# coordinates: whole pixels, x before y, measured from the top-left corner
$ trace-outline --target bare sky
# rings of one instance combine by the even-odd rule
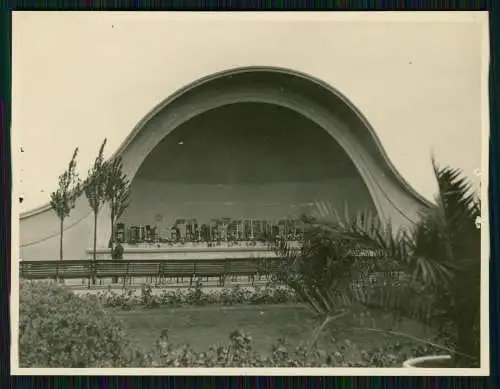
[[[336,16],[264,14],[252,15],[238,14],[90,13],[22,13],[13,14],[13,100],[12,127],[14,171],[17,188],[25,197],[21,210],[27,210],[46,203],[50,192],[56,188],[58,175],[63,172],[75,147],[80,146],[80,171],[84,177],[104,137],[108,138],[106,156],[111,155],[139,121],[157,104],[181,87],[199,78],[221,70],[252,65],[287,67],[320,78],[339,90],[353,102],[372,124],[391,160],[398,170],[415,189],[427,198],[432,198],[436,189],[430,162],[431,150],[440,163],[462,168],[478,188],[479,180],[472,172],[481,167],[481,132],[485,93],[483,72],[488,67],[482,52],[485,42],[485,14],[463,14],[444,21],[435,15],[427,17],[422,12],[418,22],[401,14],[390,22],[380,16],[372,19],[352,21]],[[18,153],[21,144],[26,152]]]

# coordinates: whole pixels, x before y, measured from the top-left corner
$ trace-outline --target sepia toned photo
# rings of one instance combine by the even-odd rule
[[[486,13],[250,13],[16,12],[12,24],[12,155],[13,161],[12,358],[13,374],[130,374],[131,368],[141,374],[432,375],[489,375],[487,174],[488,168],[488,21]]]

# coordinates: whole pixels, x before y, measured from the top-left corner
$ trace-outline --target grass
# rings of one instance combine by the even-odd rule
[[[145,349],[153,347],[162,330],[168,328],[170,341],[175,344],[189,344],[197,351],[207,350],[211,344],[227,343],[230,332],[238,329],[250,334],[253,340],[253,346],[256,351],[269,354],[271,345],[284,336],[291,345],[296,345],[308,339],[313,331],[319,323],[317,318],[303,306],[285,305],[266,305],[262,306],[204,307],[160,308],[151,310],[140,308],[130,311],[112,309],[114,315],[120,319],[131,336]],[[362,319],[349,316],[342,318],[327,330],[319,339],[320,347],[329,349],[342,347],[346,340],[361,348],[367,348],[378,345],[394,335],[389,335],[353,329],[359,327],[368,327],[380,329],[390,329],[392,321],[387,317],[380,316]],[[422,338],[428,338],[430,331],[418,323],[408,321],[400,324],[397,330]]]

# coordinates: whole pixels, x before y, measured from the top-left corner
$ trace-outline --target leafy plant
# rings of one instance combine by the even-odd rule
[[[63,261],[63,244],[64,220],[69,216],[71,211],[75,206],[76,200],[80,193],[80,181],[79,176],[76,170],[77,163],[76,160],[78,153],[78,148],[75,148],[67,169],[64,173],[59,176],[58,189],[50,194],[50,204],[60,221],[60,244],[59,259]]]
[[[144,284],[141,289],[141,304],[148,308],[153,308],[159,306],[159,301],[155,297],[153,293],[152,286],[149,284]]]
[[[190,305],[204,305],[208,303],[209,301],[209,297],[203,292],[202,287],[202,283],[199,281],[197,281],[194,288],[190,287],[187,291],[186,296],[186,303]]]
[[[30,283],[21,281],[20,288],[19,345],[19,359],[21,367],[56,367],[60,368],[67,367],[75,368],[92,367],[101,367],[140,366],[146,363],[143,353],[131,342],[129,337],[123,329],[121,323],[103,309],[95,297],[80,297],[59,285],[45,282]]]

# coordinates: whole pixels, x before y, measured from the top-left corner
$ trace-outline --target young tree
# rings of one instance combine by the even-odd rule
[[[63,261],[63,243],[64,219],[69,216],[71,211],[75,206],[76,200],[80,193],[80,180],[76,168],[76,160],[78,153],[78,148],[75,148],[67,169],[64,173],[59,176],[59,180],[58,189],[50,194],[50,204],[52,208],[57,215],[60,221],[60,248],[59,259]]]
[[[109,204],[110,210],[111,233],[110,244],[110,248],[114,250],[116,224],[118,220],[127,208],[129,204],[128,202],[130,194],[130,182],[123,172],[123,165],[121,157],[117,157],[108,164],[106,172],[105,199]]]
[[[89,174],[84,186],[84,190],[90,206],[94,214],[94,228],[93,251],[93,261],[97,260],[96,259],[97,229],[97,220],[98,214],[105,200],[106,176],[107,165],[104,160],[103,153],[107,139],[104,139],[97,156],[92,167],[89,171]],[[95,283],[95,278],[93,278],[93,283]]]

